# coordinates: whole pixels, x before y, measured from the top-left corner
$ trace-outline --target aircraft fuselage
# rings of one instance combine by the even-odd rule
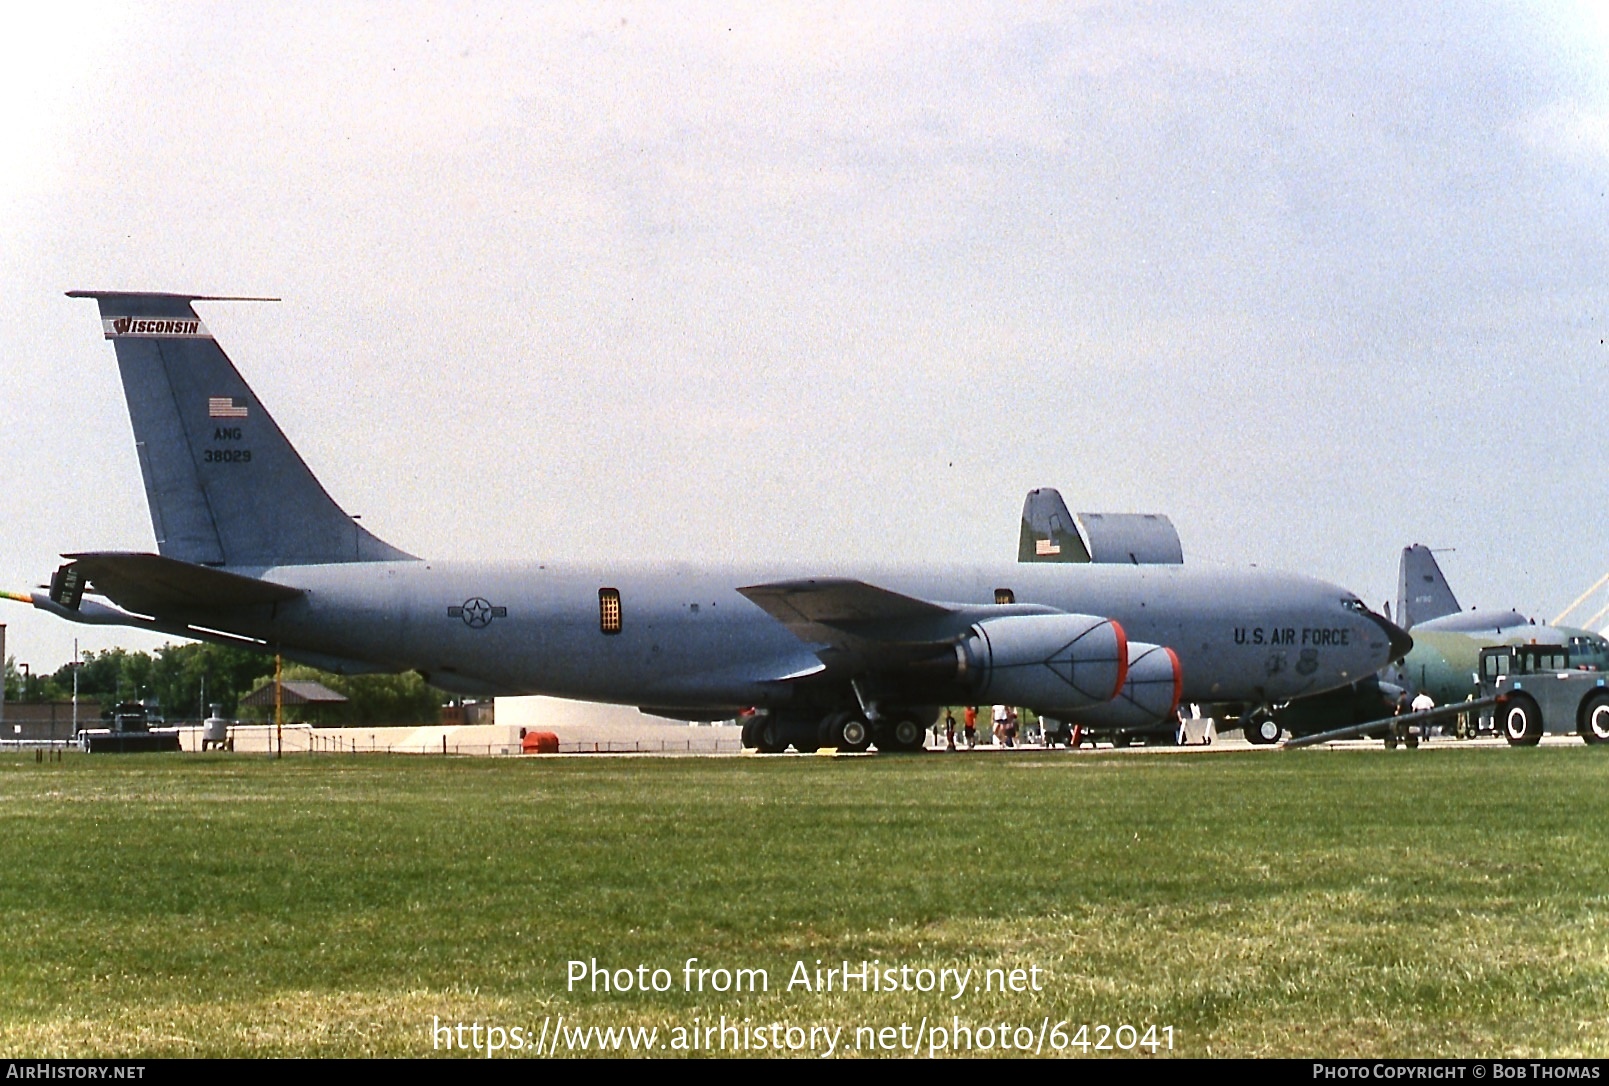
[[[271,568],[243,572],[308,591],[302,599],[236,613],[232,631],[294,650],[420,671],[445,688],[481,694],[535,694],[685,708],[780,704],[851,677],[832,670],[804,679],[789,678],[821,667],[814,649],[738,592],[738,588],[780,579],[775,568],[477,563],[407,561]],[[1131,639],[1171,646],[1179,656],[1186,700],[1274,702],[1341,685],[1384,666],[1390,652],[1388,632],[1339,587],[1306,577],[1263,571],[1181,567],[1001,565],[992,569],[973,567],[863,570],[864,580],[896,592],[965,607],[986,618],[1004,590],[1018,603],[1114,618]],[[618,592],[619,632],[605,632],[600,591]]]

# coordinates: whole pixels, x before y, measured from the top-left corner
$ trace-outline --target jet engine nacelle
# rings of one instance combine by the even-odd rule
[[[1182,672],[1177,655],[1170,648],[1131,641],[1128,645],[1128,666],[1126,678],[1117,696],[1107,702],[1069,713],[1066,719],[1088,729],[1105,730],[1109,729],[1138,730],[1152,728],[1175,715],[1182,693]]]
[[[971,684],[977,701],[1029,707],[1039,712],[1064,712],[1110,701],[1124,687],[1129,657],[1127,639],[1119,623],[1109,619],[1077,614],[1008,615],[973,624],[957,645],[958,670],[962,678]]]

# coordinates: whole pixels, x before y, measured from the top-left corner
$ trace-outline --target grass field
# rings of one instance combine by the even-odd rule
[[[1006,1026],[1015,1043],[1051,1024],[1171,1026],[1175,1055],[1605,1056],[1609,1038],[1609,758],[1583,747],[1332,753],[927,755],[922,757],[518,760],[367,756],[267,760],[238,756],[68,757],[64,762],[0,761],[0,1055],[441,1055],[438,1021],[538,1031],[564,1014],[567,1026],[654,1026],[672,1054],[676,1028],[720,1020],[843,1028],[837,1051],[851,1053],[857,1027],[927,1028],[962,1024]],[[977,970],[968,994],[784,990],[797,961]],[[567,961],[596,959],[607,968],[663,967],[673,983],[665,993],[567,991]],[[684,993],[684,960],[769,971],[768,993]],[[977,992],[988,967],[1038,969],[1043,991]]]

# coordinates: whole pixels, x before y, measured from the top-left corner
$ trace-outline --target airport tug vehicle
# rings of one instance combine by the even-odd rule
[[[1479,677],[1482,695],[1496,698],[1490,711],[1493,725],[1512,746],[1536,745],[1544,734],[1579,734],[1588,744],[1609,743],[1609,675],[1596,670],[1571,667],[1569,652],[1561,645],[1494,646],[1481,650]]]

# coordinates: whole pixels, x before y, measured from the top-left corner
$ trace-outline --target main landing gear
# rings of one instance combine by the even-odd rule
[[[799,715],[759,714],[743,725],[742,744],[763,754],[780,753],[790,747],[802,753],[811,753],[823,748],[849,753],[862,753],[874,747],[880,752],[916,752],[924,749],[927,730],[931,722],[917,710],[896,710],[884,712],[875,723],[859,710],[839,710],[819,718]]]

